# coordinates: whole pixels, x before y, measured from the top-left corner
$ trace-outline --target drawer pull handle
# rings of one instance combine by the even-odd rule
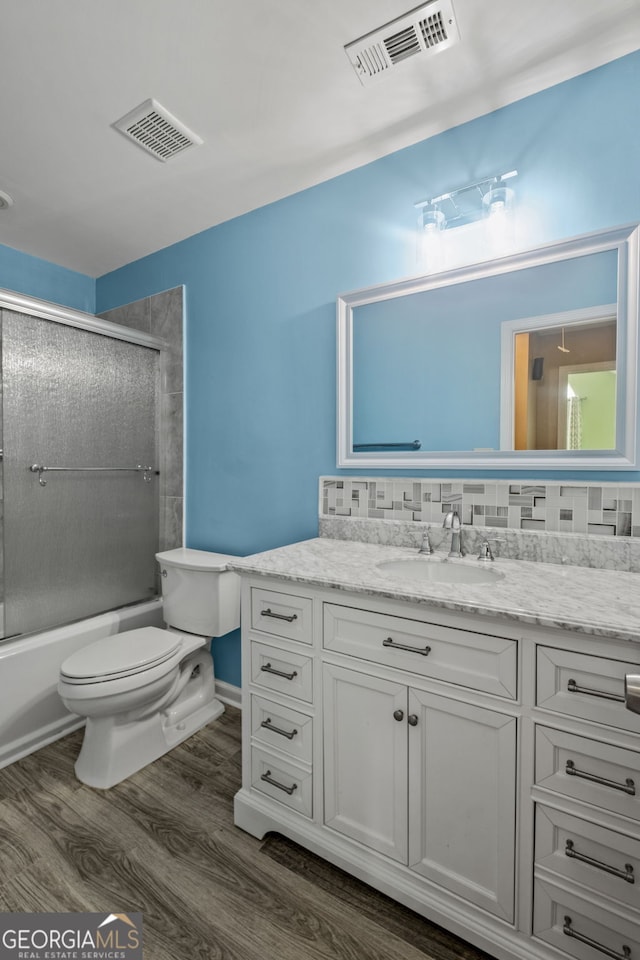
[[[261,671],[269,673],[277,676],[282,677],[288,680],[292,680],[298,675],[296,670],[290,673],[283,672],[272,667],[270,662],[261,666]]]
[[[622,952],[618,952],[607,947],[587,936],[576,931],[572,925],[572,919],[569,915],[564,917],[563,933],[566,935],[590,946],[596,950],[615,960],[628,960],[631,956],[631,950],[629,946],[625,945],[622,946]]]
[[[391,648],[421,654],[419,655],[428,656],[431,650],[431,646],[428,646],[421,648],[416,647],[395,642],[391,637],[387,637],[382,643],[383,647]]]
[[[290,786],[281,783],[271,777],[271,771],[267,770],[264,774],[262,774],[260,779],[283,791],[291,796],[297,788],[298,784],[294,783]]]
[[[633,866],[629,864],[624,865],[624,870],[609,865],[596,859],[590,857],[575,850],[574,842],[570,839],[567,839],[565,849],[566,856],[580,861],[620,878],[631,884],[635,884],[635,879]]]
[[[261,616],[287,621],[287,622],[291,623],[297,619],[297,614],[288,615],[272,612],[270,608],[261,611]]]
[[[621,703],[625,703],[625,697],[622,695],[611,694],[605,691],[579,686],[574,679],[569,679],[567,685],[568,692],[577,693]]]
[[[565,770],[566,774],[570,776],[574,776],[594,782],[626,793],[633,796],[636,794],[635,783],[631,778],[627,778],[624,784],[594,775],[587,772],[578,770],[572,760],[567,760]]]
[[[291,731],[287,731],[273,725],[271,718],[267,718],[261,723],[261,727],[268,729],[291,740],[298,734],[298,730],[294,729]]]

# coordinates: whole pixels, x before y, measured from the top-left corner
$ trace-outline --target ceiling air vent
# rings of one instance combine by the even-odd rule
[[[432,0],[344,47],[345,51],[361,82],[365,84],[383,76],[393,67],[418,55],[432,54],[450,47],[460,39],[451,0]]]
[[[177,154],[193,146],[200,145],[204,142],[156,101],[149,99],[112,124],[115,128],[161,161],[165,162]]]

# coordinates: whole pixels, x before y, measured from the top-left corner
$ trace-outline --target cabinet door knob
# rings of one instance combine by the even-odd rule
[[[414,727],[418,725],[418,716],[414,714],[410,714],[412,715],[409,715],[408,720],[409,725],[414,726]]]
[[[396,721],[402,721],[404,717],[404,711],[400,709],[396,709],[398,710],[395,710],[393,716]]]

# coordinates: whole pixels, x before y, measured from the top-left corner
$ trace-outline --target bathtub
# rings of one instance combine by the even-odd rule
[[[98,639],[139,627],[150,625],[162,626],[162,603],[160,598],[133,606],[122,608],[82,621],[0,644],[0,768],[5,766],[82,726],[84,721],[64,708],[57,692],[59,668],[64,659],[80,648]]]

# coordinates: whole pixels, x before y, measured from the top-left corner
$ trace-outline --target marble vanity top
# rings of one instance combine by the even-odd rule
[[[333,539],[320,537],[243,558],[235,558],[228,566],[235,571],[351,592],[418,603],[468,613],[475,613],[548,627],[572,630],[613,640],[640,643],[640,574],[621,571],[498,558],[490,567],[504,576],[489,584],[430,582],[385,573],[378,568],[379,563],[419,556],[416,549]],[[443,562],[489,567],[472,556]],[[424,563],[441,562],[442,553],[434,559],[424,557]]]

